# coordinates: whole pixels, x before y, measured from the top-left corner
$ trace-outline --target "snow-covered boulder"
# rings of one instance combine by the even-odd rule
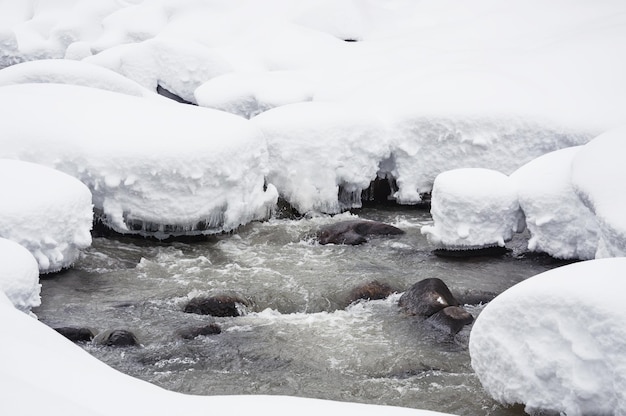
[[[287,105],[270,110],[250,120],[263,131],[267,140],[270,159],[270,169],[267,180],[276,186],[281,196],[300,212],[319,211],[327,213],[337,213],[344,209],[361,206],[361,191],[369,187],[371,181],[375,179],[381,162],[390,156],[384,125],[375,116],[362,109],[321,102],[308,102]]]
[[[44,60],[31,61],[11,66],[0,70],[0,86],[29,83],[56,83],[78,85],[103,89],[140,97],[163,99],[156,92],[148,90],[137,83],[109,69],[99,66],[80,61],[60,59],[42,59]]]
[[[80,86],[52,84],[24,84],[0,87],[0,111],[4,116],[3,133],[0,137],[0,156],[31,161],[57,168],[81,180],[91,190],[95,207],[105,223],[117,231],[165,238],[169,236],[229,231],[256,219],[266,218],[277,201],[276,189],[270,184],[264,184],[268,161],[266,143],[260,131],[243,118],[218,111],[194,106],[178,105]]]
[[[575,146],[546,154],[526,164],[510,175],[511,180],[515,183],[518,191],[520,205],[524,213],[527,226],[531,236],[528,242],[528,250],[544,252],[556,258],[571,259],[594,259],[598,243],[598,227],[596,217],[581,201],[571,184],[571,170],[572,160],[583,147]]]
[[[313,99],[313,88],[303,75],[295,72],[283,71],[271,71],[258,73],[231,73],[216,77],[203,84],[195,90],[194,94],[198,105],[222,110],[248,118],[253,117],[272,108],[288,104],[309,101]]]
[[[599,136],[583,147],[576,155],[572,163],[572,181],[575,191],[586,206],[595,214],[599,227],[599,239],[596,258],[626,256],[626,218],[623,214],[626,210],[626,165],[623,158],[626,153],[626,127],[622,127],[607,132]]]
[[[39,268],[36,260],[30,252],[22,246],[10,240],[0,237],[0,289],[17,309],[24,312],[29,313],[32,308],[41,305],[40,291],[41,287],[39,283]]]
[[[626,272],[626,258],[612,258],[580,262],[548,271],[521,282],[504,292],[487,305],[475,322],[470,335],[469,347],[472,366],[486,391],[500,403],[524,403],[528,412],[543,409],[572,416],[594,414],[626,415],[626,332],[624,293],[624,276]]]
[[[81,249],[90,246],[93,215],[91,194],[88,188],[76,178],[48,167],[16,160],[0,159],[0,192],[2,199],[0,206],[0,236],[18,243],[30,251],[38,262],[39,270],[43,273],[53,272],[72,265],[78,257]],[[4,151],[4,138],[12,136],[11,130],[7,130],[0,139]],[[25,151],[34,152],[37,147],[26,147]],[[4,125],[10,124],[8,118]],[[27,120],[31,124],[36,124],[31,120]],[[20,140],[14,136],[13,140]]]
[[[479,168],[466,168],[443,172],[435,178],[431,202],[431,212],[434,224],[422,227],[421,232],[427,236],[429,241],[437,247],[452,250],[464,250],[495,246],[504,247],[506,241],[510,240],[514,232],[523,230],[523,216],[519,206],[516,187],[507,176],[497,171]]]

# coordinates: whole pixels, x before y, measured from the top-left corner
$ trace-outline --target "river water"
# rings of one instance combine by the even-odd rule
[[[469,327],[452,337],[413,317],[405,316],[396,305],[401,292],[423,278],[439,277],[455,292],[478,290],[499,293],[518,282],[561,264],[547,257],[525,253],[526,237],[521,233],[508,245],[513,251],[500,257],[450,258],[436,257],[419,228],[433,222],[427,209],[394,207],[363,209],[350,214],[299,219],[276,219],[243,227],[234,234],[207,237],[194,242],[162,242],[117,236],[96,238],[72,269],[42,279],[42,306],[34,310],[40,320],[51,326],[86,326],[97,332],[117,328],[129,329],[139,337],[142,347],[117,348],[84,344],[84,349],[118,370],[174,391],[203,395],[234,394],[279,394],[429,409],[461,415],[524,415],[521,406],[503,407],[495,402],[483,391],[471,368],[468,350]],[[319,245],[314,238],[319,226],[355,216],[389,223],[406,230],[406,235],[375,238],[360,246]],[[250,300],[241,317],[219,318],[183,313],[184,304],[196,295],[237,294]],[[350,289],[373,280],[389,284],[399,292],[384,300],[364,301],[346,305]],[[177,334],[178,329],[214,322],[222,328],[222,333],[184,341]],[[482,305],[466,307],[475,317],[481,312]]]

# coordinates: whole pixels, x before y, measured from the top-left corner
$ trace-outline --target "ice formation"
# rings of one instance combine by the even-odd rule
[[[533,251],[545,252],[556,258],[573,259],[594,259],[598,243],[598,227],[596,217],[582,202],[575,192],[571,182],[571,173],[572,161],[584,147],[576,146],[549,153],[531,161],[513,173],[510,177],[518,192],[520,205],[524,213],[531,237],[528,242],[528,248]]]
[[[624,214],[626,207],[626,168],[623,157],[626,152],[626,128],[622,127],[602,134],[583,147],[575,156],[572,163],[572,183],[577,194],[586,206],[595,214],[599,227],[599,239],[596,258],[626,256],[626,222]]]
[[[39,269],[42,273],[54,272],[71,265],[77,260],[81,249],[88,247],[91,243],[91,232],[93,216],[91,193],[85,185],[71,176],[47,167],[16,160],[0,159],[0,193],[3,199],[0,205],[0,237],[14,241],[29,250],[37,261]],[[25,149],[32,152],[34,147]],[[6,132],[3,137],[11,136]]]
[[[623,318],[626,311],[622,290],[626,258],[610,258],[576,263],[545,272],[513,286],[490,302],[477,318],[471,331],[469,345],[472,365],[482,384],[492,397],[502,403],[524,403],[527,411],[547,410],[572,416],[590,414],[626,414],[626,357],[623,353],[626,347],[626,322]]]
[[[14,307],[23,312],[30,313],[31,308],[41,305],[39,277],[39,268],[36,260],[30,252],[22,246],[10,240],[4,238],[0,238],[0,264],[2,268],[0,272],[0,293],[4,293]]]
[[[451,249],[473,249],[492,246],[504,246],[506,241],[510,240],[514,232],[523,230],[523,215],[520,209],[516,189],[508,176],[496,171],[480,168],[467,168],[447,171],[438,175],[435,180],[431,200],[431,213],[435,225],[422,227],[421,232],[427,235],[429,242],[440,248]]]
[[[163,238],[174,235],[213,233],[232,230],[245,223],[268,216],[277,199],[276,189],[270,184],[264,189],[265,176],[268,171],[266,143],[260,132],[242,118],[215,110],[160,102],[82,86],[51,84],[23,84],[0,87],[0,111],[4,116],[4,133],[0,138],[0,157],[26,160],[56,168],[81,180],[92,190],[94,206],[105,223],[119,232],[148,235]]]

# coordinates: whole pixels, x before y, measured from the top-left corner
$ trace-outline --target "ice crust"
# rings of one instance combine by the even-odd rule
[[[510,240],[514,232],[522,231],[524,227],[523,215],[520,209],[516,188],[511,185],[509,177],[497,171],[480,168],[467,168],[447,171],[438,175],[435,180],[431,200],[431,213],[435,225],[422,227],[421,232],[427,236],[429,241],[439,248],[454,249],[472,249],[493,246],[503,247],[506,241]]]
[[[264,191],[264,181],[267,170],[267,151],[264,139],[258,130],[239,117],[210,109],[159,102],[98,89],[70,85],[48,84],[24,84],[0,87],[0,110],[5,116],[4,133],[0,138],[0,156],[31,161],[53,167],[79,179],[92,191],[94,205],[106,224],[118,232],[151,235],[161,239],[170,236],[229,231],[253,220],[267,218],[277,199],[276,189],[270,184]]]
[[[2,200],[0,207],[0,237],[14,241],[27,249],[35,258],[42,273],[54,272],[72,265],[78,258],[80,251],[91,244],[91,232],[93,217],[91,192],[83,183],[71,176],[53,169],[28,162],[4,159],[0,159],[0,193]]]
[[[626,312],[622,290],[626,258],[613,258],[587,261],[557,268],[530,278],[510,288],[488,304],[474,323],[470,336],[469,346],[472,365],[482,384],[492,397],[503,403],[524,403],[528,412],[546,410],[565,413],[569,416],[592,414],[608,414],[617,415],[626,413],[626,359],[623,352],[626,347],[626,326],[622,318]]]
[[[31,308],[41,305],[40,291],[41,287],[39,283],[39,269],[37,261],[27,249],[13,241],[4,238],[0,238],[0,263],[2,268],[0,272],[0,297],[3,292],[13,306],[20,311],[27,313],[31,313]]]

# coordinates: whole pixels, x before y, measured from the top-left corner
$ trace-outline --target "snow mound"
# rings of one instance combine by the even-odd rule
[[[556,258],[571,259],[594,259],[598,243],[598,227],[596,218],[577,196],[571,183],[571,169],[572,161],[583,147],[577,146],[549,153],[531,161],[514,172],[510,177],[517,187],[520,205],[525,215],[527,226],[531,235],[527,245],[530,250],[544,252]]]
[[[194,106],[176,105],[80,86],[52,84],[25,84],[0,87],[0,111],[5,117],[0,144],[0,157],[27,160],[57,168],[81,180],[91,190],[95,207],[105,224],[119,232],[154,236],[158,238],[180,235],[217,233],[232,230],[243,224],[268,216],[277,199],[276,189],[271,185],[264,186],[268,160],[266,144],[262,134],[246,120],[223,112]]]
[[[0,273],[0,289],[17,309],[26,313],[30,313],[31,308],[41,305],[40,291],[41,287],[39,283],[39,268],[36,260],[30,252],[22,246],[10,240],[4,238],[0,238],[0,263],[2,266]]]
[[[402,204],[413,204],[421,201],[420,194],[431,192],[434,180],[440,173],[450,170],[462,168],[484,168],[498,171],[508,175],[527,162],[546,153],[563,148],[587,143],[594,136],[581,130],[567,130],[553,123],[536,121],[530,119],[508,116],[485,116],[462,114],[436,115],[404,110],[392,109],[386,119],[390,126],[391,148],[393,164],[392,174],[396,179],[399,190],[396,194],[396,200]]]
[[[195,103],[194,90],[210,79],[233,70],[230,64],[220,52],[195,42],[166,38],[154,38],[140,43],[126,44],[107,49],[98,54],[84,59],[84,61],[104,67],[119,73],[135,81],[149,90],[154,91],[160,86],[189,102]]]
[[[361,206],[361,191],[368,188],[371,181],[376,178],[381,162],[390,156],[384,125],[373,115],[361,109],[342,106],[330,103],[307,102],[288,105],[270,110],[250,120],[263,131],[267,140],[271,167],[268,176],[268,181],[276,186],[281,196],[301,213],[316,211],[328,213],[337,213],[345,209]]]
[[[626,356],[622,353],[626,348],[626,307],[621,290],[626,269],[626,257],[586,261],[558,268],[533,277],[514,286],[497,297],[485,307],[475,322],[470,335],[469,347],[472,365],[483,386],[492,397],[503,404],[524,403],[528,412],[546,410],[565,413],[569,416],[589,414],[626,414]]]
[[[47,167],[15,160],[0,159],[0,192],[3,196],[3,202],[0,206],[0,236],[18,243],[30,251],[37,261],[39,269],[42,273],[54,272],[73,264],[78,257],[81,249],[90,246],[93,215],[91,194],[88,188],[78,180],[66,174]],[[3,149],[5,138],[11,137],[11,129],[7,129],[3,135]],[[31,152],[37,147],[25,148]],[[19,137],[7,140],[19,141]],[[38,124],[28,120],[29,124]],[[10,124],[7,118],[6,127]]]
[[[622,157],[626,152],[626,127],[621,127],[607,132],[599,136],[583,147],[576,155],[572,163],[572,182],[576,192],[586,206],[595,214],[599,227],[599,240],[596,258],[626,256],[626,218],[624,214],[626,207],[626,166]]]
[[[46,59],[26,62],[5,68],[0,71],[0,86],[29,83],[57,83],[87,86],[140,97],[153,98],[161,98],[156,92],[148,90],[135,82],[111,70],[95,65],[79,61],[59,59]]]
[[[493,246],[503,247],[512,237],[513,232],[523,229],[523,217],[519,205],[515,186],[506,175],[493,170],[478,168],[467,168],[447,171],[438,175],[434,182],[431,203],[431,213],[435,225],[422,227],[421,232],[427,236],[429,241],[440,248],[451,249],[472,249]]]
[[[251,118],[272,108],[288,104],[309,101],[313,99],[313,88],[302,74],[286,71],[275,71],[273,72],[249,73],[231,73],[216,77],[203,84],[195,90],[194,94],[198,105],[226,111],[247,118]]]

